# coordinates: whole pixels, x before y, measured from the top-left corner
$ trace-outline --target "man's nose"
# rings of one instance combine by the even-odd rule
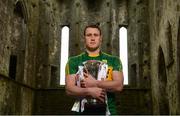
[[[91,38],[91,41],[95,41],[95,37],[93,35]]]

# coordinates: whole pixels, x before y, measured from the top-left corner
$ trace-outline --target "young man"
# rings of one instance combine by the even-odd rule
[[[114,91],[122,91],[123,87],[123,78],[122,65],[120,60],[118,57],[114,56],[104,53],[100,50],[100,48],[102,41],[102,36],[101,31],[99,27],[95,25],[90,25],[84,28],[84,39],[85,43],[86,51],[79,55],[78,56],[70,57],[66,66],[66,91],[68,95],[77,96],[81,98],[90,98],[88,97],[94,98],[101,102],[105,104],[105,111],[101,109],[103,109],[102,103],[101,105],[95,104],[94,105],[90,104],[85,104],[84,114],[93,114],[93,113],[90,112],[95,112],[94,114],[116,114],[115,99]],[[107,78],[103,80],[96,80],[92,75],[87,72],[84,72],[83,74],[85,78],[81,81],[81,86],[77,86],[76,81],[77,83],[77,76],[78,66],[82,65],[84,61],[88,61],[90,60],[94,60],[101,61],[107,63],[108,67],[108,71]],[[107,94],[107,98],[106,103],[104,102]]]

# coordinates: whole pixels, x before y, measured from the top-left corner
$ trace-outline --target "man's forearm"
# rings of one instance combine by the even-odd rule
[[[85,97],[89,95],[88,93],[88,89],[86,88],[82,88],[77,86],[69,87],[67,86],[66,88],[66,92],[68,95],[77,96]]]
[[[82,88],[78,86],[75,85],[76,82],[75,77],[76,79],[76,74],[71,74],[73,75],[67,75],[66,80],[66,92],[68,95],[77,96],[82,96],[83,97],[88,95],[88,89],[86,88]]]
[[[107,90],[108,91],[122,91],[123,87],[123,84],[121,82],[115,81],[98,81],[97,83],[97,87],[99,87]]]
[[[117,71],[113,71],[112,77],[113,75],[113,80],[111,81],[106,80],[104,81],[99,81],[97,84],[98,87],[106,89],[108,91],[122,91],[123,87],[123,83],[124,77],[123,76],[123,72]]]

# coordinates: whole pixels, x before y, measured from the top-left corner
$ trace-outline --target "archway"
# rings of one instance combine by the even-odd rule
[[[25,80],[24,77],[25,58],[26,47],[27,33],[27,27],[25,17],[26,17],[24,11],[25,13],[23,3],[21,1],[17,1],[15,5],[13,15],[12,32],[13,32],[11,36],[11,42],[12,44],[10,57],[9,64],[9,77],[13,79],[21,82]]]
[[[177,42],[177,73],[178,87],[178,91],[180,97],[180,47],[179,45],[180,41],[180,16],[179,18],[179,22],[178,26],[179,24],[178,29]],[[179,108],[180,106],[180,98],[179,96]]]
[[[166,69],[164,56],[161,46],[159,49],[158,64],[158,71],[159,87],[159,113],[162,114],[169,114],[169,106],[167,88],[167,80]]]

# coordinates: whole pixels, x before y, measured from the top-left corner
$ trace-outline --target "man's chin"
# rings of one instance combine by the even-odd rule
[[[93,52],[99,49],[99,47],[95,47],[93,48],[91,47],[87,47],[87,49],[88,51]]]

